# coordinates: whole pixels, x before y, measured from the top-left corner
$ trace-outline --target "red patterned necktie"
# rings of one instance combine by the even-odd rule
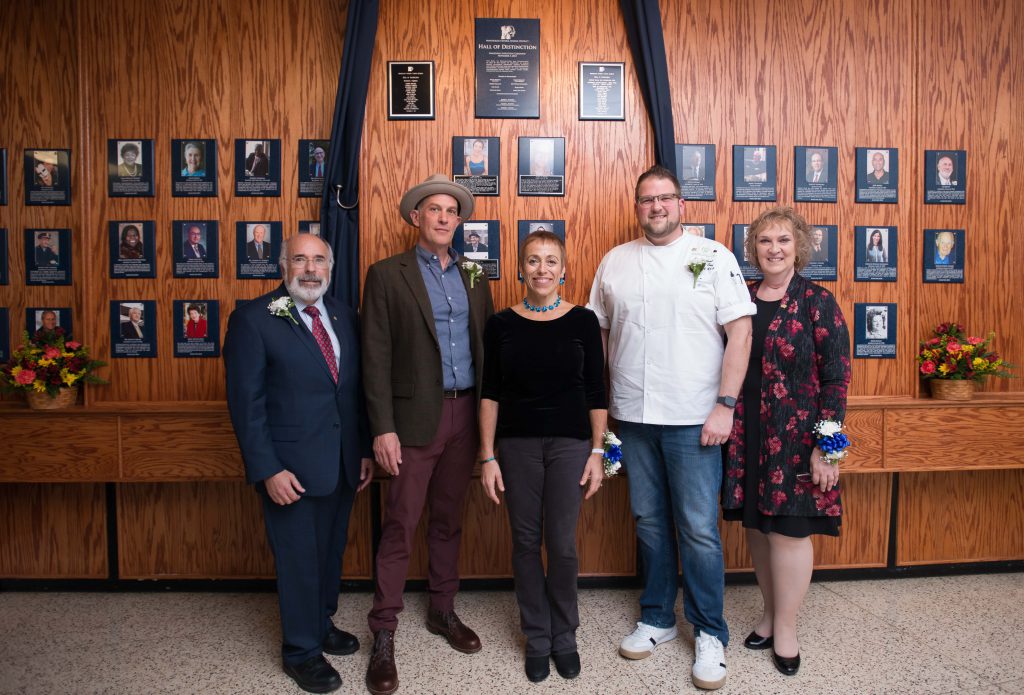
[[[334,382],[337,383],[339,374],[332,344],[320,318],[320,311],[314,306],[308,306],[302,311],[312,317],[312,333],[325,359]]]

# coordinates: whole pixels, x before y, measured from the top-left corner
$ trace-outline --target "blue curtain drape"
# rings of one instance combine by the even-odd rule
[[[321,235],[334,249],[335,263],[330,294],[355,308],[359,305],[359,246],[358,167],[371,61],[378,21],[379,0],[350,0],[328,156],[324,192],[321,208]]]
[[[658,0],[620,0],[620,6],[625,22],[627,34],[636,67],[639,84],[653,129],[655,161],[671,171],[676,172],[674,127],[672,111],[670,84],[660,10]]]

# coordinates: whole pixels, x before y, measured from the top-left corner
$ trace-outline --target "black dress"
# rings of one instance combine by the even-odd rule
[[[741,521],[744,528],[758,529],[763,533],[777,533],[788,537],[802,538],[815,534],[839,536],[840,517],[769,516],[762,513],[757,508],[759,477],[759,453],[761,449],[760,401],[762,377],[761,372],[764,343],[769,326],[782,300],[768,301],[755,298],[757,313],[753,318],[752,343],[748,368],[742,390],[746,457],[745,464],[743,509],[723,509],[723,519],[731,521]]]

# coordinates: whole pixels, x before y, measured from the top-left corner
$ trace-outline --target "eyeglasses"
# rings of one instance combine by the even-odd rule
[[[667,206],[681,197],[677,194],[673,193],[668,193],[657,196],[643,196],[637,198],[637,204],[641,207],[651,207],[657,199],[663,206]]]
[[[316,268],[323,268],[328,266],[328,259],[323,256],[316,256],[312,258],[302,255],[297,255],[288,259],[291,265],[298,267],[304,267],[311,261]]]

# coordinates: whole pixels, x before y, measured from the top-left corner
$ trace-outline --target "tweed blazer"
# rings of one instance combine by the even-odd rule
[[[396,432],[402,445],[419,446],[428,444],[436,434],[440,420],[443,395],[442,361],[430,301],[414,248],[371,265],[365,280],[362,308],[363,375],[371,432],[373,436],[391,432]],[[470,345],[478,394],[482,378],[484,325],[494,310],[488,279],[478,279],[471,288],[469,276],[461,265],[466,259],[460,256],[456,262],[468,296]]]

